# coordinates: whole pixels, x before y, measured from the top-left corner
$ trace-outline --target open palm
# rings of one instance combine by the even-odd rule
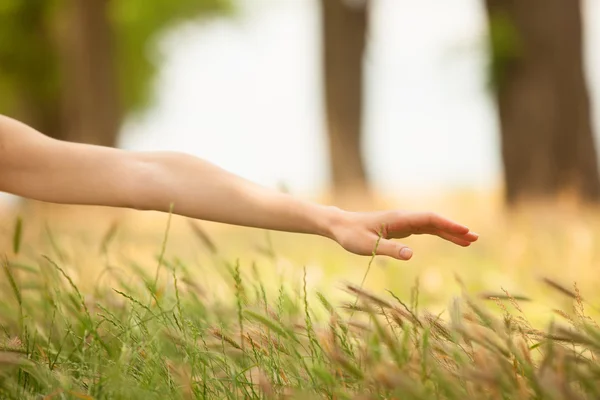
[[[460,246],[466,247],[478,239],[478,235],[465,226],[452,221],[434,213],[426,212],[391,211],[383,212],[348,213],[333,230],[333,238],[344,248],[353,253],[361,255],[371,255],[376,247],[376,254],[389,256],[401,260],[407,260],[411,258],[413,253],[411,249],[405,245],[394,240],[417,234],[425,234],[434,235]]]

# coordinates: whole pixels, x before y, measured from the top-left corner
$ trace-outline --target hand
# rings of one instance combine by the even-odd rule
[[[437,236],[460,246],[466,247],[478,239],[478,235],[465,226],[461,225],[434,213],[426,212],[391,211],[381,212],[353,212],[339,211],[337,222],[333,224],[331,230],[332,238],[348,251],[360,255],[371,255],[375,249],[377,241],[381,235],[376,251],[376,255],[383,255],[402,260],[408,260],[413,256],[413,251],[405,245],[393,240],[407,237],[414,234],[428,234]]]

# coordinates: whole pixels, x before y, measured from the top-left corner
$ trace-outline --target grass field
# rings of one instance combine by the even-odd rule
[[[0,215],[2,266],[0,305],[0,399],[223,399],[246,398],[413,399],[515,398],[530,399],[600,399],[600,329],[596,326],[600,256],[600,213],[568,207],[550,209],[539,207],[510,215],[502,212],[495,197],[459,195],[439,201],[407,200],[400,206],[414,209],[415,204],[444,213],[470,225],[482,239],[469,249],[457,248],[434,238],[421,237],[406,239],[416,253],[411,263],[349,255],[332,243],[320,238],[198,223],[162,214],[80,208],[30,206]]]

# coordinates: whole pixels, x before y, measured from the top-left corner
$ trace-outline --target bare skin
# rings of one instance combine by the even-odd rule
[[[203,160],[186,154],[171,152],[132,152],[116,149],[54,140],[26,125],[8,117],[0,115],[0,190],[27,198],[54,203],[107,206],[168,212],[173,203],[173,213],[188,217],[236,225],[291,232],[320,235],[334,240],[349,252],[361,255],[371,255],[378,239],[382,235],[376,253],[401,260],[411,259],[413,252],[408,246],[394,240],[416,234],[431,234],[466,248],[479,237],[467,227],[430,212],[387,211],[383,212],[352,212],[314,203],[259,186]]]

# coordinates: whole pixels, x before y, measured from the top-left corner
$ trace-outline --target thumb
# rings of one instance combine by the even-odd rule
[[[376,255],[383,255],[391,257],[396,259],[403,260],[408,260],[412,257],[413,253],[412,249],[405,245],[401,243],[386,239],[381,239],[378,246],[376,250]]]

